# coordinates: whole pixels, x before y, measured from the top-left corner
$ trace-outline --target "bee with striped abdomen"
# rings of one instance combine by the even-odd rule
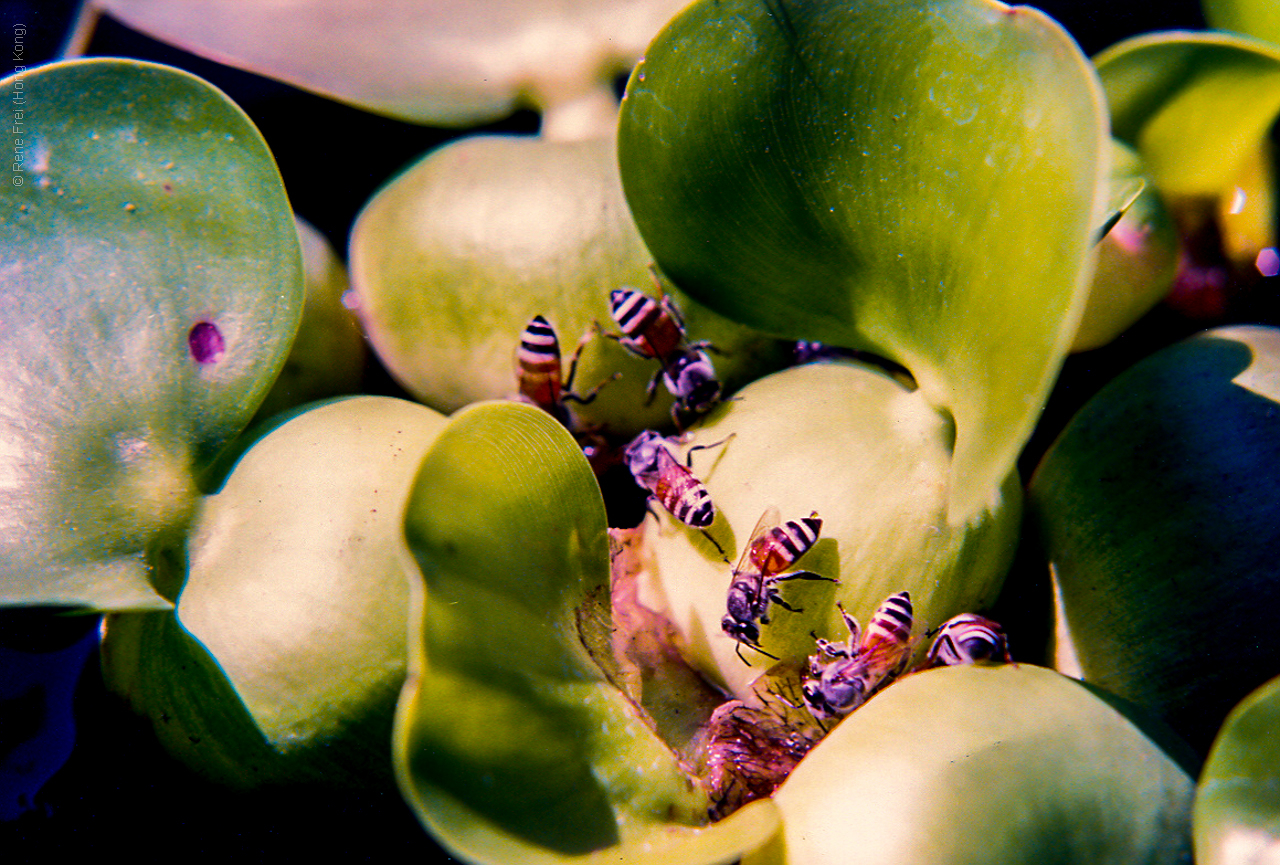
[[[962,613],[948,620],[941,626],[927,635],[936,635],[928,651],[925,666],[931,667],[957,665],[986,661],[1001,661],[1012,664],[1007,638],[1002,628],[997,622],[974,613]]]
[[[643,488],[680,522],[700,530],[723,555],[723,549],[705,530],[715,519],[715,507],[705,486],[691,471],[692,451],[720,446],[725,441],[691,447],[687,459],[688,465],[681,464],[671,450],[670,440],[652,430],[645,430],[635,437],[623,450],[623,459],[637,484]]]
[[[900,675],[910,660],[912,645],[913,610],[908,591],[889,596],[874,612],[865,630],[861,630],[855,618],[837,605],[849,633],[847,640],[841,643],[817,639],[818,653],[810,657],[809,668],[803,687],[804,697],[814,715],[819,718],[842,717],[860,706],[876,691]]]
[[[655,299],[636,289],[624,287],[611,291],[610,298],[611,315],[622,331],[615,337],[623,347],[642,358],[664,360],[688,344],[683,319],[671,298],[664,294],[661,299]]]
[[[707,351],[712,346],[704,341],[692,342],[688,340],[683,319],[671,298],[664,294],[660,301],[632,288],[619,288],[610,293],[611,314],[620,329],[621,334],[606,334],[637,356],[658,361],[660,368],[647,385],[646,396],[652,400],[659,382],[663,383],[676,399],[672,409],[673,420],[678,421],[677,414],[680,410],[701,413],[713,406],[720,397],[721,386]]]
[[[559,341],[554,327],[542,315],[536,315],[527,324],[521,335],[516,354],[518,389],[522,399],[545,410],[570,430],[574,430],[574,422],[567,403],[589,404],[605,384],[617,378],[617,374],[597,385],[585,394],[576,394],[571,390],[580,354],[591,335],[583,336],[571,357],[568,373],[564,376]]]
[[[740,648],[744,644],[769,657],[773,657],[760,646],[760,626],[769,623],[770,606],[776,604],[792,612],[801,612],[781,598],[779,583],[796,579],[836,581],[832,578],[805,571],[786,572],[817,542],[822,523],[816,512],[805,518],[779,523],[778,510],[770,506],[762,515],[744,549],[738,564],[734,569],[727,599],[727,613],[722,619],[722,630],[737,642],[735,650],[742,659]]]

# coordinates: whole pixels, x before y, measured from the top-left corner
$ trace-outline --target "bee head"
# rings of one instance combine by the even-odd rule
[[[760,634],[759,628],[754,621],[737,619],[730,615],[725,615],[722,620],[722,630],[729,636],[740,642],[744,642],[754,646],[758,644]]]
[[[653,430],[644,430],[633,439],[624,449],[624,457],[630,470],[634,474],[657,471],[658,449],[665,447],[662,435]]]
[[[707,354],[701,351],[691,351],[681,355],[672,362],[668,371],[670,388],[686,406],[696,411],[706,410],[717,402],[721,393],[721,384],[718,380],[713,366]]]

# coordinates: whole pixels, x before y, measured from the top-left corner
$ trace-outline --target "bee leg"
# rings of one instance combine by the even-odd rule
[[[770,577],[773,582],[781,582],[795,579],[828,581],[839,583],[837,578],[820,575],[816,573],[808,571],[796,571]]]
[[[775,604],[789,611],[797,613],[803,612],[803,608],[793,607],[780,597],[775,597],[773,600]]]
[[[605,331],[601,326],[598,321],[593,320],[591,326],[590,332],[594,335],[611,339],[622,344],[624,348],[626,347],[621,334]]]
[[[665,372],[665,368],[660,367],[659,369],[650,380],[646,386],[645,395],[645,406],[651,404],[656,396],[658,385]]]
[[[563,383],[563,387],[567,397],[567,392],[571,391],[573,382],[576,375],[577,367],[581,353],[587,343],[594,335],[590,331],[580,338],[570,358],[569,369],[568,373]]]
[[[686,427],[680,416],[681,412],[686,410],[682,399],[678,397],[673,403],[670,412],[674,427],[678,430],[679,435],[683,436],[686,432]]]
[[[596,331],[589,331],[581,337],[570,358],[569,370],[563,384],[562,401],[573,401],[579,404],[587,404],[594,400],[600,389],[610,382],[615,381],[621,377],[621,372],[616,372],[611,376],[602,381],[585,394],[580,395],[572,392],[572,388],[576,373],[581,353],[589,341],[600,333],[598,323],[593,322]]]
[[[851,652],[840,646],[840,644],[829,641],[822,638],[815,637],[815,642],[820,652],[832,659],[847,659],[853,656]],[[856,638],[850,641],[850,644],[856,642]]]
[[[632,341],[622,334],[614,333],[602,330],[598,322],[593,322],[593,332],[603,337],[616,341],[629,353],[638,357],[646,359],[650,359],[654,356],[647,348],[639,347]]]
[[[622,374],[619,371],[614,373],[596,385],[585,394],[577,394],[567,390],[562,395],[562,401],[572,401],[579,404],[584,405],[591,403],[596,397],[602,388],[608,384],[621,378]]]
[[[700,340],[688,344],[689,350],[703,350],[708,351],[720,357],[727,357],[727,353],[710,342],[705,340]]]
[[[776,656],[768,652],[756,643],[746,643],[749,647],[760,654],[772,659],[776,661],[780,659]],[[739,651],[739,657],[742,657]]]
[[[841,604],[837,601],[837,607],[845,623],[849,633],[849,638],[848,645],[852,646],[857,643],[860,635],[860,628],[859,624],[855,618],[846,612]]]
[[[682,316],[672,299],[663,291],[662,297],[659,303],[660,307],[672,320],[683,335],[687,327],[686,326]],[[655,285],[662,291],[662,286],[655,274]]]
[[[695,445],[689,449],[686,455],[686,467],[692,469],[692,456],[695,451],[713,448],[723,445],[737,434],[732,432],[730,435],[723,439],[714,443],[703,445]]]

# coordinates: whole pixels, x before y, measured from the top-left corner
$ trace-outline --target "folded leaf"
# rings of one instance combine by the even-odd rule
[[[878,352],[907,367],[931,403],[956,421],[955,461],[950,476],[950,520],[961,524],[993,499],[1032,428],[1071,340],[1087,293],[1094,242],[1108,193],[1108,142],[1104,107],[1092,68],[1063,30],[1039,11],[982,0],[831,2],[698,0],[659,33],[629,82],[620,120],[619,151],[624,189],[642,235],[658,263],[678,286],[716,311],[772,333]]]
[[[1229,191],[1236,175],[1266,141],[1270,128],[1280,113],[1280,46],[1231,34],[1208,32],[1174,32],[1145,35],[1121,42],[1094,58],[1106,94],[1115,136],[1138,150],[1155,184],[1165,194],[1217,196]]]
[[[767,805],[755,817],[699,831],[708,807],[669,751],[597,665],[586,647],[609,644],[609,565],[604,506],[590,468],[571,436],[546,413],[518,403],[479,404],[458,414],[424,460],[409,506],[405,535],[424,576],[412,637],[411,671],[397,718],[395,753],[401,788],[425,825],[447,847],[470,862],[511,864],[586,861],[692,863],[730,862],[768,838],[776,825]]]

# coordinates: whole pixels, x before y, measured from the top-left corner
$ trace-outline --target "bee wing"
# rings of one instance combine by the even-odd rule
[[[690,473],[673,454],[665,438],[655,446],[652,476],[651,491],[666,503],[665,498],[669,489],[674,485],[679,483],[679,478]]]
[[[856,657],[867,669],[874,670],[886,676],[897,675],[909,660],[915,645],[920,641],[918,636],[903,642],[888,640],[877,640],[860,649]]]
[[[742,548],[742,552],[733,572],[735,576],[746,571],[750,552],[756,541],[771,529],[780,524],[780,511],[775,505],[770,505],[765,509]]]

